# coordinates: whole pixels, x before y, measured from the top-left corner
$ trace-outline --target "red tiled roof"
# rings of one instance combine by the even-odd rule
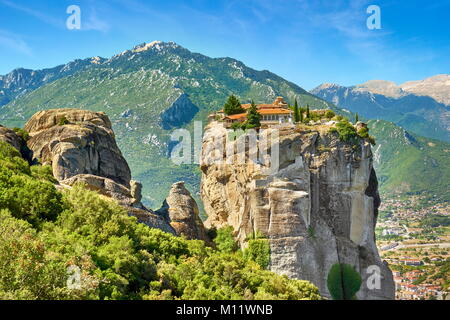
[[[246,117],[246,113],[241,113],[243,114],[237,114],[226,116],[225,119],[236,120]]]
[[[291,110],[287,109],[279,108],[273,108],[269,109],[259,109],[258,112],[259,113],[262,115],[287,115],[291,114]],[[225,117],[225,119],[235,120],[240,119],[244,117],[246,117],[246,113],[242,113],[240,114],[230,115]]]

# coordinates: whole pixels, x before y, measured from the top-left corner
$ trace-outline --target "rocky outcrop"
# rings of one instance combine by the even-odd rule
[[[12,130],[8,128],[4,127],[0,125],[0,141],[4,142],[11,145],[12,146],[19,151],[21,151],[22,146],[23,142],[21,138]]]
[[[131,173],[127,163],[116,143],[110,120],[104,113],[73,109],[57,109],[38,112],[25,124],[25,130],[29,133],[30,137],[27,144],[33,154],[33,158],[43,164],[52,166],[54,176],[59,182],[62,187],[70,187],[77,183],[82,183],[89,189],[114,199],[141,222],[153,227],[175,234],[174,230],[165,218],[144,207],[141,201],[142,197],[141,192],[142,186],[137,182],[131,180]]]
[[[385,262],[381,261],[375,244],[374,231],[379,201],[376,176],[372,164],[372,154],[369,142],[362,140],[356,145],[341,142],[335,133],[329,133],[329,128],[325,125],[303,130],[293,127],[268,128],[269,132],[279,131],[279,167],[275,172],[266,172],[268,161],[260,158],[258,162],[248,161],[250,143],[232,158],[227,158],[227,162],[218,163],[217,159],[226,152],[226,148],[217,149],[215,145],[220,138],[226,139],[228,133],[221,123],[212,122],[206,129],[203,141],[203,150],[201,162],[202,177],[201,192],[207,216],[206,226],[219,228],[229,224],[234,227],[236,237],[244,248],[248,236],[260,231],[269,239],[271,251],[270,270],[295,278],[308,280],[316,285],[324,296],[330,297],[326,282],[328,272],[334,263],[346,263],[355,266],[363,278],[363,285],[357,295],[358,299],[394,299],[394,285],[391,272]],[[370,274],[369,266],[377,266],[381,274],[381,289],[370,289],[367,284]],[[266,139],[260,134],[258,144],[261,149]],[[239,150],[233,141],[227,150]],[[248,160],[244,163],[236,163],[242,156]],[[246,138],[242,136],[237,140]]]
[[[25,124],[25,129],[31,135],[27,145],[33,152],[33,156],[43,164],[51,164],[53,168],[53,174],[57,180],[62,181],[81,174],[86,174],[108,178],[128,188],[130,187],[131,174],[130,169],[116,143],[110,121],[104,113],[73,109],[57,109],[38,112]]]
[[[158,213],[165,215],[169,218],[170,224],[175,230],[178,235],[182,235],[189,239],[196,239],[203,240],[207,242],[211,241],[208,236],[205,228],[199,214],[199,210],[197,204],[185,186],[183,182],[178,182],[172,185],[169,195],[165,200],[161,209],[158,210]]]

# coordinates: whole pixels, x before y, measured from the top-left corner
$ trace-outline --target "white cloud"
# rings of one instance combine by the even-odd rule
[[[30,56],[32,55],[32,51],[30,47],[28,45],[21,37],[17,35],[4,30],[0,30],[0,46],[10,49],[11,49],[17,52]]]
[[[106,32],[110,30],[110,26],[106,21],[99,18],[94,8],[91,8],[91,9],[86,21],[84,17],[83,16],[83,10],[82,13],[82,22],[81,29],[85,31],[89,31],[93,30],[95,31]]]
[[[8,0],[0,0],[0,4],[2,4],[19,11],[21,11],[42,21],[48,24],[58,27],[64,27],[64,19],[58,19],[51,16],[47,15],[42,12],[38,10],[36,10],[28,6],[25,6],[19,5]]]

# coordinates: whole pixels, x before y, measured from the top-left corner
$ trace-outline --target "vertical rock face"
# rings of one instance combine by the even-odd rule
[[[171,225],[178,235],[184,235],[188,239],[196,239],[203,240],[207,242],[211,242],[207,235],[206,230],[201,219],[200,218],[197,204],[189,192],[185,187],[184,182],[178,182],[173,184],[168,197],[167,197],[158,213],[168,216]]]
[[[363,283],[357,295],[358,299],[394,299],[394,284],[391,272],[385,262],[381,261],[375,244],[374,231],[379,201],[376,176],[373,168],[370,144],[362,140],[354,145],[341,142],[336,135],[328,132],[329,128],[325,125],[303,130],[292,127],[279,128],[279,170],[270,174],[264,173],[262,165],[248,161],[244,164],[233,163],[221,164],[214,161],[218,153],[214,145],[217,138],[228,136],[221,123],[213,122],[206,129],[203,142],[203,152],[201,161],[202,177],[202,197],[208,218],[205,225],[218,228],[228,225],[233,226],[237,238],[244,247],[248,236],[257,231],[261,232],[269,238],[271,250],[271,270],[290,277],[308,280],[316,285],[324,296],[330,297],[326,284],[327,274],[333,264],[342,263],[353,265],[363,278]],[[370,265],[381,271],[381,287],[377,289],[367,285],[369,278],[374,272]],[[226,151],[221,149],[219,154]]]

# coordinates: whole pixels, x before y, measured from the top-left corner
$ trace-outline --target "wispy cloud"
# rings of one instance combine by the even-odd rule
[[[4,30],[0,30],[0,46],[9,49],[13,50],[19,53],[24,54],[28,56],[32,56],[32,51],[31,49],[25,41],[18,35],[9,32]]]
[[[88,15],[87,16],[87,20],[82,20],[81,30],[88,31],[94,30],[93,31],[107,32],[109,31],[111,27],[109,23],[105,20],[98,17],[97,12],[95,8],[91,7]],[[82,18],[83,16],[83,11],[82,13]]]
[[[20,11],[36,18],[40,20],[45,23],[61,28],[65,26],[63,18],[59,19],[56,18],[48,15],[39,10],[36,10],[28,6],[19,5],[11,1],[7,0],[0,0],[0,4],[2,4],[14,9]]]
[[[90,1],[85,5],[80,5],[81,9],[81,19],[82,17],[81,26],[81,30],[86,31],[96,31],[105,32],[109,31],[111,27],[109,23],[104,19],[100,18],[97,12],[96,8],[99,7],[100,8],[101,1],[96,2]],[[58,18],[49,15],[39,10],[34,9],[29,6],[20,5],[13,2],[9,0],[0,0],[0,4],[2,4],[31,16],[47,24],[62,29],[67,27],[65,23],[67,16],[63,15],[63,14]]]

